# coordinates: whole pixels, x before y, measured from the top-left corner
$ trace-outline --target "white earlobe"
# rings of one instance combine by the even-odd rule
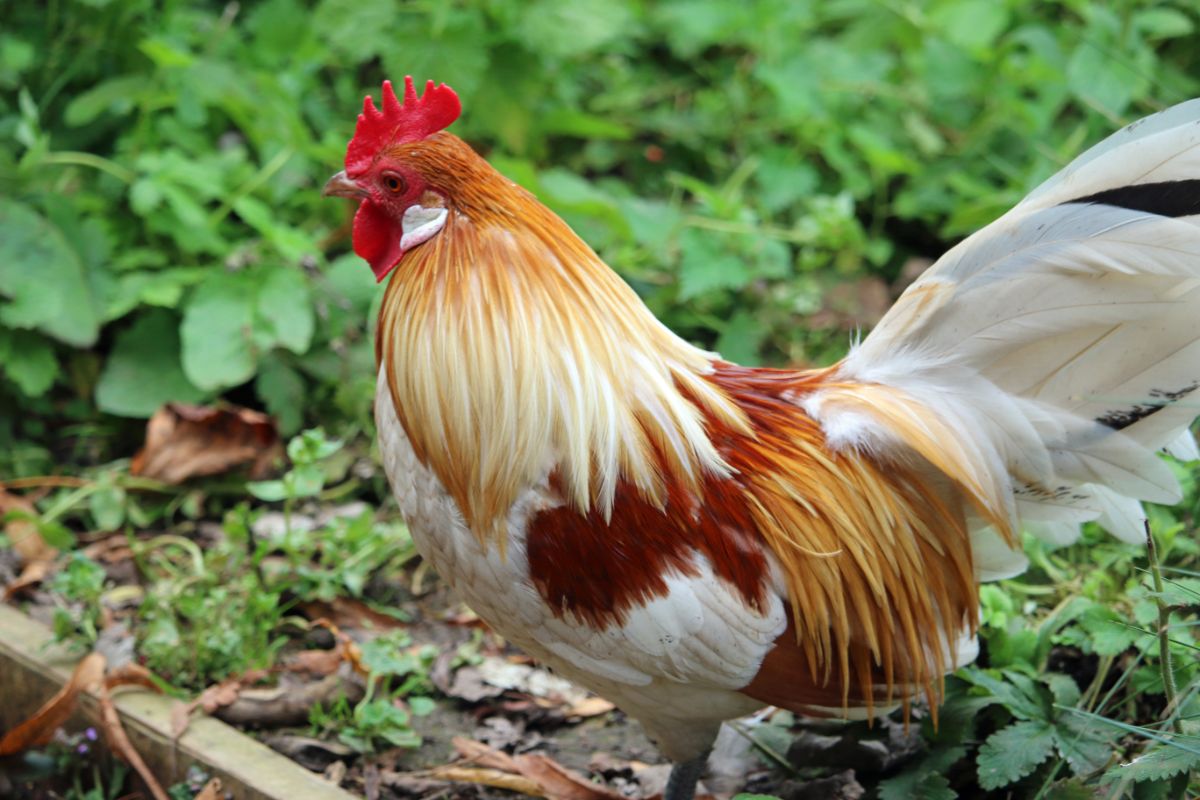
[[[441,230],[445,223],[447,212],[446,208],[436,207],[426,207],[419,205],[413,205],[406,210],[402,219],[402,237],[400,245],[402,249],[406,251],[429,239]]]

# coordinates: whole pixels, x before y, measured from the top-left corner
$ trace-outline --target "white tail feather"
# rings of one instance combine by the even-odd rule
[[[1181,495],[1173,473],[1155,454],[1163,449],[1184,460],[1200,457],[1188,427],[1200,411],[1200,100],[1194,100],[1133,124],[1080,156],[1000,219],[951,250],[910,287],[872,333],[841,364],[836,377],[844,383],[881,384],[905,393],[969,443],[978,485],[1004,484],[1014,522],[1056,545],[1075,540],[1080,523],[1093,518],[1123,541],[1143,541],[1141,500],[1176,503]],[[905,447],[887,434],[883,419],[856,405],[853,419],[839,419],[839,404],[823,404],[820,391],[804,401],[837,445],[880,451]],[[993,530],[972,533],[981,578],[1011,575],[1025,563]]]

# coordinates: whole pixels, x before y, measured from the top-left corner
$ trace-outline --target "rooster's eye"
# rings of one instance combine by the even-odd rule
[[[394,173],[385,173],[382,178],[383,186],[390,192],[394,194],[399,194],[406,190],[406,182],[402,177]]]

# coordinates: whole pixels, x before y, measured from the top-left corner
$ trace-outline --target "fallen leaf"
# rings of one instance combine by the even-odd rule
[[[155,800],[171,800],[129,739],[121,723],[120,718],[107,686],[101,684],[100,693],[101,726],[109,747],[117,757],[135,770]]]
[[[456,765],[449,765],[430,771],[445,779],[481,783],[485,781],[470,779],[476,777],[494,778],[493,772],[518,776],[532,782],[535,788],[532,792],[528,788],[504,787],[553,800],[626,800],[623,795],[591,780],[584,776],[563,766],[549,757],[540,754],[511,756],[480,743],[456,736],[452,741],[455,748],[469,761],[486,769],[469,770]],[[450,778],[448,774],[458,774],[464,777]],[[485,785],[501,786],[490,782]],[[520,786],[528,786],[523,781]]]
[[[615,704],[596,696],[592,696],[583,699],[569,706],[567,710],[567,715],[571,717],[577,717],[586,718],[605,714],[615,709]]]
[[[536,782],[521,776],[495,769],[461,767],[452,765],[446,765],[433,768],[426,773],[431,777],[445,781],[476,784],[509,790],[536,797],[547,797]]]
[[[307,650],[296,652],[289,657],[285,665],[285,669],[296,672],[304,672],[323,676],[332,674],[337,671],[344,659],[343,651],[341,647],[330,650]]]
[[[0,520],[4,520],[10,512],[19,512],[21,516],[16,517],[6,522],[3,529],[10,542],[12,549],[21,557],[22,563],[28,565],[36,562],[51,561],[57,556],[58,550],[45,542],[36,525],[29,517],[37,517],[36,507],[25,497],[7,492],[4,488],[0,487]]]
[[[258,682],[270,673],[266,670],[252,668],[241,675],[232,677],[204,689],[199,696],[189,703],[178,703],[171,709],[172,733],[176,740],[187,730],[191,714],[198,708],[203,709],[208,714],[213,714],[217,709],[235,702],[244,688]]]
[[[199,793],[194,796],[193,800],[223,800],[222,788],[222,784],[219,778],[213,776],[204,786]]]
[[[515,756],[515,760],[521,773],[538,783],[548,800],[623,800],[623,795],[595,782],[580,774],[563,766],[549,757],[541,754]]]
[[[50,561],[38,560],[27,563],[17,578],[5,586],[4,595],[6,599],[18,596],[24,591],[40,584],[48,575],[52,565]]]
[[[162,691],[158,684],[153,680],[152,673],[144,667],[136,663],[130,662],[108,673],[104,682],[105,686],[109,689],[131,686],[140,686],[159,693]]]
[[[9,731],[0,740],[0,756],[9,756],[49,742],[57,729],[69,719],[77,705],[79,693],[102,683],[106,663],[105,658],[97,653],[91,653],[80,661],[68,682],[32,716]]]
[[[147,425],[145,444],[132,460],[130,474],[177,484],[194,477],[218,474],[248,465],[251,478],[263,477],[282,453],[276,425],[267,414],[235,406],[197,406],[170,402],[157,410]]]
[[[371,608],[361,601],[351,598],[337,597],[331,602],[317,600],[305,602],[299,606],[301,613],[310,620],[324,619],[339,627],[348,629],[389,630],[406,627],[407,623],[392,616]]]

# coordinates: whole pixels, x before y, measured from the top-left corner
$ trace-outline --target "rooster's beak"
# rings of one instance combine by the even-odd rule
[[[340,171],[331,177],[326,183],[322,191],[322,196],[335,196],[356,199],[363,199],[367,197],[367,192],[357,183],[348,177],[344,171]]]

